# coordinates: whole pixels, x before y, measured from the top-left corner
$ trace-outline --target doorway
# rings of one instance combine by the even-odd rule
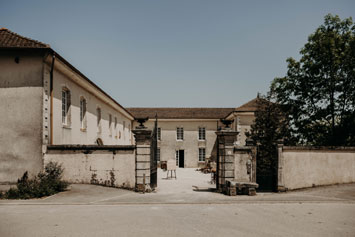
[[[177,167],[182,168],[184,168],[184,150],[176,150],[176,163]]]

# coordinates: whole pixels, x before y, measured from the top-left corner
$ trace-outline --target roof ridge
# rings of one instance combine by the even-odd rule
[[[0,31],[5,31],[17,37],[27,40],[31,41],[38,44],[44,45],[44,47],[46,47],[50,48],[50,45],[37,40],[26,37],[18,34],[4,27],[2,27],[1,29],[0,27]]]
[[[254,99],[250,100],[247,102],[236,108],[237,109],[247,105],[250,104],[250,103],[255,101],[259,99],[260,98],[255,97],[257,98],[252,98]]]

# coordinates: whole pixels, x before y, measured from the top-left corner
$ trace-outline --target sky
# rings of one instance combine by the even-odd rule
[[[169,0],[93,1],[88,0],[82,1],[34,1],[0,0],[0,27],[4,27],[21,35],[47,43],[58,53],[121,104],[126,107],[237,107],[256,97],[258,92],[265,94],[274,78],[284,76],[287,71],[286,59],[290,57],[299,58],[299,52],[310,34],[323,23],[324,16],[329,13],[338,15],[342,18],[355,17],[355,1],[339,0],[256,1],[218,0]]]

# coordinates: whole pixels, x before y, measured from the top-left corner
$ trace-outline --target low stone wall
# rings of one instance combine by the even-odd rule
[[[44,166],[51,161],[61,164],[64,168],[63,179],[71,183],[101,184],[102,185],[129,188],[135,188],[135,146],[100,146],[70,145],[53,145],[47,146],[47,150],[44,156]]]
[[[315,186],[348,183],[355,182],[355,147],[289,147],[280,145],[278,148],[278,157],[279,161],[278,174],[278,188],[280,191],[304,188]]]

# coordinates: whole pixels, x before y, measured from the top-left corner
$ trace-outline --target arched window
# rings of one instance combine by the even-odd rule
[[[87,125],[86,122],[86,99],[83,97],[81,97],[80,100],[80,117],[81,129],[84,130],[85,130]]]
[[[98,107],[96,110],[97,119],[97,123],[98,133],[101,133],[101,108]]]
[[[70,126],[70,114],[71,98],[70,91],[68,88],[64,87],[62,89],[62,124],[66,126]]]
[[[109,130],[109,136],[112,136],[112,116],[113,115],[109,114],[109,122],[108,126]]]
[[[115,138],[118,138],[117,129],[117,117],[115,117],[114,124],[114,132]]]

